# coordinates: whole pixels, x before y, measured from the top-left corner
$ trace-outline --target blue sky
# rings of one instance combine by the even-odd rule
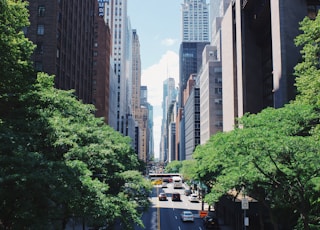
[[[162,89],[163,81],[169,77],[175,78],[176,84],[178,86],[179,72],[179,57],[178,59],[179,46],[181,42],[181,5],[184,0],[128,0],[128,15],[130,19],[132,29],[136,29],[139,37],[140,43],[142,74],[141,84],[148,86],[148,101],[154,108],[154,147],[155,157],[159,157],[159,147],[161,132],[161,128],[162,110],[161,106],[162,100]]]

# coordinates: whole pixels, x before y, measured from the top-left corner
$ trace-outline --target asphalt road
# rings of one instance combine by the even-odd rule
[[[147,212],[145,212],[142,218],[145,228],[137,227],[136,226],[135,230],[204,230],[203,226],[202,221],[199,216],[199,212],[201,209],[201,202],[196,203],[188,201],[188,197],[184,195],[184,189],[173,189],[171,182],[167,188],[161,188],[161,185],[154,186],[153,191],[150,198],[152,205]],[[183,222],[180,217],[181,212],[185,210],[192,211],[195,216],[194,222]],[[179,192],[181,195],[181,201],[172,201],[171,196],[172,192]],[[165,192],[168,197],[167,201],[158,201],[158,194],[161,192]]]

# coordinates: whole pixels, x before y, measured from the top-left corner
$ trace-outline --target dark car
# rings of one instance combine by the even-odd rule
[[[203,218],[203,224],[206,230],[207,229],[212,229],[217,230],[221,229],[219,227],[218,221],[215,215],[208,215]]]
[[[172,193],[172,201],[181,201],[180,194],[181,193]]]
[[[167,197],[165,193],[160,193],[158,196],[159,201],[166,201],[167,199]]]
[[[169,183],[169,178],[163,178],[162,182],[163,181],[164,182]]]
[[[185,189],[184,194],[184,195],[188,196],[192,194],[191,190],[189,189]]]

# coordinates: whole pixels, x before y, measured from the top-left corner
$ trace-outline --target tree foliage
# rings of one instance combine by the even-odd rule
[[[132,228],[133,222],[140,223],[140,215],[137,209],[142,203],[145,208],[148,204],[148,193],[151,188],[147,186],[148,182],[137,171],[136,175],[133,170],[137,170],[139,163],[136,155],[131,148],[129,139],[122,136],[93,115],[93,106],[83,104],[74,97],[72,91],[57,90],[53,86],[53,78],[39,73],[38,82],[33,90],[23,96],[20,100],[26,107],[18,112],[23,114],[23,122],[18,119],[9,121],[5,118],[1,131],[1,143],[8,143],[0,147],[1,180],[0,193],[5,202],[1,205],[0,218],[2,223],[6,226],[14,227],[25,226],[37,228],[41,226],[60,226],[62,229],[71,218],[78,218],[85,219],[87,224],[94,224],[98,226],[110,225],[119,220],[127,224],[126,229]],[[135,181],[138,191],[134,195],[128,196],[125,185],[131,181]],[[134,177],[127,177],[123,176],[129,170]],[[132,201],[138,198],[141,203]],[[141,188],[145,193],[139,193]],[[17,207],[12,205],[13,200]],[[51,210],[46,213],[42,210]],[[10,123],[10,128],[6,125]]]
[[[166,171],[164,172],[171,173],[179,173],[182,166],[182,162],[177,160],[175,160],[170,162],[166,165],[166,166],[164,170]]]
[[[10,116],[10,111],[15,109],[17,99],[18,101],[19,94],[25,92],[36,77],[33,71],[32,64],[30,60],[30,56],[33,52],[34,46],[29,40],[25,38],[21,29],[29,25],[28,16],[28,12],[26,8],[27,4],[27,1],[13,1],[1,0],[0,3],[0,75],[0,107],[5,109],[1,109],[0,112],[1,116]]]
[[[314,20],[307,17],[300,23],[300,30],[304,32],[296,37],[295,42],[296,45],[302,47],[301,52],[303,59],[303,61],[297,64],[295,68],[295,74],[297,77],[296,84],[299,94],[296,101],[300,101],[304,103],[312,104],[319,108],[320,106],[320,96],[319,92],[320,84],[320,28],[320,12]]]
[[[22,28],[28,25],[28,13],[26,7],[27,1],[0,0],[0,110],[0,229],[64,229],[67,224],[71,220],[83,222],[87,226],[91,225],[95,227],[104,226],[111,228],[114,223],[121,221],[125,229],[132,229],[135,222],[141,225],[139,208],[148,206],[148,194],[151,188],[149,184],[137,170],[142,166],[130,145],[130,140],[103,123],[103,119],[94,118],[94,106],[84,104],[76,99],[73,91],[62,91],[54,88],[54,77],[40,72],[36,79],[30,58],[34,45],[23,36]],[[135,182],[135,194],[128,193],[127,186],[131,181]]]

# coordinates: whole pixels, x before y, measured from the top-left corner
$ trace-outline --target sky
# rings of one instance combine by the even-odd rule
[[[181,5],[184,0],[128,0],[128,9],[127,13],[130,19],[132,29],[136,29],[140,43],[141,67],[142,69],[141,84],[147,86],[148,92],[148,101],[153,107],[154,111],[153,120],[154,150],[155,158],[159,158],[161,131],[162,112],[163,82],[169,77],[175,78],[175,82],[178,87],[179,80],[179,48],[181,41]]]

